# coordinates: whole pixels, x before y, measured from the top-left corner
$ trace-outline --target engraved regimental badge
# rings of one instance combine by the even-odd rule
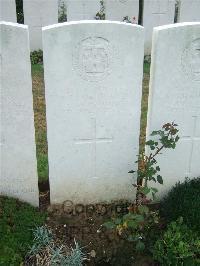
[[[106,77],[109,73],[110,69],[111,55],[111,51],[109,41],[101,37],[90,37],[81,41],[77,46],[74,53],[73,60],[74,66],[76,70],[79,74],[84,80],[93,81],[99,81]]]

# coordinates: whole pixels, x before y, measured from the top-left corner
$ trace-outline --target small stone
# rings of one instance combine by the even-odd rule
[[[66,200],[63,204],[63,209],[65,213],[70,214],[72,213],[73,209],[73,202],[69,200]]]
[[[91,257],[95,258],[96,257],[96,253],[95,250],[91,250],[90,255]]]

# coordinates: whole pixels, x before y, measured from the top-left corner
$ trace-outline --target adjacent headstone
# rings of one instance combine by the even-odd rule
[[[16,7],[15,0],[0,0],[0,21],[15,22],[17,21],[16,14]]]
[[[45,26],[53,24],[58,23],[58,1],[56,0],[25,0],[23,1],[24,19],[24,24],[28,25],[29,27],[30,39],[30,43],[31,51],[42,49],[42,27]]]
[[[154,29],[153,40],[152,57],[151,74],[148,119],[147,134],[147,140],[152,131],[159,129],[165,123],[175,121],[178,125],[180,139],[175,150],[169,150],[158,156],[158,161],[161,168],[161,173],[164,178],[164,185],[160,189],[161,193],[166,191],[178,181],[183,181],[185,177],[196,177],[200,176],[200,23],[182,23],[169,26],[158,27]]]
[[[27,26],[6,22],[0,22],[0,33],[1,37],[0,56],[0,82],[1,80],[0,94],[1,98],[0,103],[0,113],[1,111],[0,121],[0,194],[18,198],[19,199],[30,203],[35,206],[39,205],[38,185],[35,142],[33,109],[32,88],[30,58],[30,53],[28,41],[28,30]]]
[[[143,25],[145,29],[145,55],[150,55],[151,53],[152,32],[154,27],[163,25],[167,24],[171,24],[174,23],[175,9],[175,1],[173,0],[144,0],[143,11]]]
[[[127,20],[126,17],[132,23],[138,23],[139,9],[139,0],[105,0],[106,18],[107,20],[120,21]]]
[[[83,22],[66,23],[43,28],[43,39],[45,74],[45,87],[47,114],[49,165],[49,172],[51,203],[60,203],[66,200],[70,200],[76,203],[91,203],[123,199],[133,200],[135,193],[132,185],[134,181],[128,171],[133,168],[139,148],[140,116],[143,64],[143,27],[126,23],[103,21],[81,21]]]
[[[179,16],[178,21],[181,22],[199,22],[200,20],[200,1],[198,0],[180,0],[179,9]]]
[[[88,20],[94,20],[96,15],[100,10],[100,0],[75,0],[77,1],[71,0],[66,0],[67,6],[67,21],[71,21]]]

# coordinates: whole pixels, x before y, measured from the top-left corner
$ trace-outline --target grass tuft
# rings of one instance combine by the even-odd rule
[[[0,265],[6,266],[15,265],[19,265],[21,264],[28,249],[28,247],[32,245],[33,241],[32,229],[36,226],[42,225],[44,222],[46,217],[46,213],[40,213],[37,208],[35,208],[26,203],[21,202],[18,200],[11,198],[4,197],[0,197]]]

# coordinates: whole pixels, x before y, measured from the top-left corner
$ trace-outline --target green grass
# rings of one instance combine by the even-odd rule
[[[32,74],[34,75],[38,72],[41,74],[43,71],[43,65],[41,64],[32,64]]]
[[[144,73],[143,78],[143,85],[142,94],[141,111],[141,116],[140,133],[140,151],[144,150],[146,135],[147,114],[148,108],[148,103],[149,85],[149,80],[150,64],[145,62],[144,61],[143,69]]]
[[[146,62],[144,62],[143,69],[144,73],[149,74],[150,72],[150,63]]]
[[[45,181],[48,179],[48,158],[47,154],[42,154],[38,153],[37,156],[37,164],[39,179],[40,182]]]
[[[35,125],[36,146],[37,156],[37,162],[38,170],[39,182],[43,181],[48,180],[48,159],[47,150],[46,117],[46,108],[45,101],[44,84],[43,69],[43,65],[39,64],[34,64],[36,65],[32,65],[32,76],[33,98],[34,113]]]
[[[19,265],[23,260],[29,248],[33,243],[33,238],[32,231],[35,227],[43,224],[46,217],[46,213],[40,213],[37,208],[32,207],[29,204],[23,203],[15,199],[4,197],[0,197],[0,265],[4,266]]]

